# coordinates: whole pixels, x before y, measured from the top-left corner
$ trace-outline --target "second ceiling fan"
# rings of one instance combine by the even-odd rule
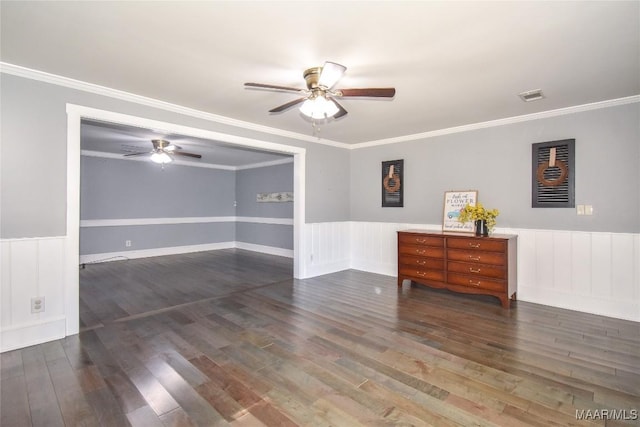
[[[304,95],[304,96],[269,110],[272,113],[279,113],[299,104],[301,113],[313,119],[340,118],[348,113],[336,99],[342,97],[374,97],[391,98],[395,96],[395,88],[365,88],[333,89],[346,70],[345,66],[332,62],[325,62],[324,66],[310,68],[304,71],[303,76],[306,82],[307,89],[251,82],[243,84],[248,87],[296,92]]]
[[[172,156],[175,155],[195,158],[199,158],[203,157],[199,154],[181,151],[182,147],[176,145],[166,140],[160,139],[154,139],[151,141],[154,148],[150,151],[138,152],[123,155],[127,157],[146,155],[150,155],[150,158],[153,162],[161,164],[169,163],[173,160]]]

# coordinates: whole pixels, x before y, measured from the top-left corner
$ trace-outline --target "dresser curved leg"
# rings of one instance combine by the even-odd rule
[[[501,302],[502,307],[508,309],[510,308],[510,302],[511,300],[507,297],[509,296],[503,295],[505,296],[500,296],[499,298]]]

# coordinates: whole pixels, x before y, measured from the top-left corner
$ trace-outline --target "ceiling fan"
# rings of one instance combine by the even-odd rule
[[[148,152],[141,152],[126,154],[124,154],[124,157],[128,157],[146,155],[151,155],[150,159],[156,163],[163,164],[173,162],[173,155],[184,156],[196,158],[201,158],[202,156],[198,154],[181,151],[182,148],[168,141],[161,139],[152,139],[153,150]]]
[[[269,110],[270,113],[278,113],[286,110],[301,103],[300,110],[304,115],[313,119],[340,118],[348,113],[336,99],[344,97],[376,97],[391,98],[395,96],[395,88],[367,88],[333,89],[346,70],[345,66],[332,62],[327,62],[321,67],[313,67],[304,71],[303,76],[306,82],[306,89],[250,82],[243,84],[247,87],[297,92],[304,96]]]

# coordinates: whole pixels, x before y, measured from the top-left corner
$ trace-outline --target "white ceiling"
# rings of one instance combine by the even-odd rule
[[[313,133],[311,124],[294,108],[279,114],[268,114],[269,109],[299,97],[294,93],[244,89],[243,82],[259,82],[304,88],[302,70],[331,60],[349,67],[337,87],[396,87],[394,100],[341,99],[349,115],[321,125],[321,139],[349,144],[382,140],[625,97],[640,94],[640,1],[507,2],[413,1],[326,1],[82,2],[15,2],[2,0],[1,4],[1,60],[5,63],[38,70],[136,94],[244,122],[308,136]],[[533,89],[543,89],[546,99],[525,104],[516,94]]]
[[[184,152],[202,155],[201,159],[176,155],[172,156],[177,164],[207,167],[215,166],[232,170],[276,164],[293,161],[292,157],[288,155],[254,149],[247,147],[176,134],[167,133],[163,131],[94,121],[83,120],[81,126],[81,148],[85,155],[101,156],[105,152],[107,157],[134,160],[150,160],[150,155],[153,148],[152,139],[163,139],[179,147]],[[124,155],[142,152],[149,153],[149,156],[137,156],[128,157]]]

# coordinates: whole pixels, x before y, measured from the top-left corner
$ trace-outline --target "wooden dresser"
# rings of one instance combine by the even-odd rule
[[[503,307],[509,308],[511,299],[516,299],[517,279],[517,235],[492,235],[488,237],[478,237],[468,234],[454,234],[421,230],[405,230],[398,232],[398,287],[406,279],[428,286],[442,288],[457,292],[492,295],[500,299]]]

